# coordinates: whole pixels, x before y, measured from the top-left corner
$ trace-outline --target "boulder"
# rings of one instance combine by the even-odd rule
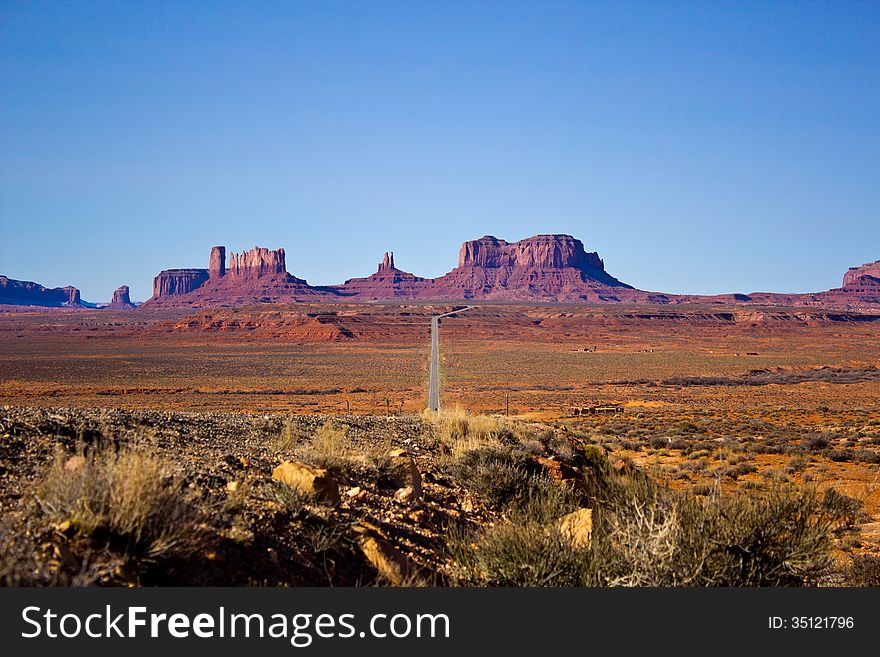
[[[337,505],[341,500],[337,481],[324,468],[313,468],[305,464],[288,461],[284,461],[273,470],[272,478],[303,494],[308,495],[319,501]]]
[[[378,528],[366,522],[361,522],[353,528],[357,539],[357,543],[365,557],[376,569],[380,576],[395,586],[404,585],[411,581],[416,573],[416,568],[408,558],[389,543]]]
[[[536,460],[542,467],[545,473],[557,483],[569,485],[579,488],[583,487],[585,483],[583,472],[572,466],[560,461],[553,459],[541,457],[537,457]]]
[[[579,509],[560,518],[559,523],[559,530],[561,535],[572,543],[577,548],[590,548],[593,527],[592,516],[592,509]]]
[[[404,449],[394,449],[389,454],[390,462],[387,473],[382,481],[397,491],[409,489],[409,493],[401,494],[400,499],[412,500],[420,498],[422,494],[422,481],[420,473],[412,457]]]

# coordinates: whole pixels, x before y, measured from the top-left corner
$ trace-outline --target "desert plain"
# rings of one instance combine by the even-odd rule
[[[435,463],[449,452],[442,439],[423,440],[432,315],[468,308],[440,323],[441,408],[476,418],[493,418],[553,462],[565,462],[572,449],[599,450],[617,471],[633,467],[664,487],[698,497],[745,493],[759,496],[782,485],[809,486],[847,510],[847,528],[834,534],[833,553],[839,575],[855,559],[880,555],[880,313],[809,308],[700,306],[687,307],[567,304],[374,302],[341,304],[271,304],[237,308],[43,309],[7,308],[0,316],[0,432],[3,436],[2,506],[8,517],[31,518],[27,491],[51,466],[59,440],[72,455],[96,423],[121,436],[139,426],[178,427],[175,440],[147,439],[181,463],[192,457],[200,474],[183,475],[191,490],[226,504],[253,480],[271,483],[272,469],[292,454],[278,440],[283,434],[294,453],[322,426],[336,427],[365,450],[405,448],[422,474],[424,486],[420,503],[382,491],[383,468],[361,464],[339,478],[344,500],[332,513],[347,515],[354,527],[356,501],[366,499],[373,529],[437,582],[454,580],[444,539],[452,515],[473,514],[492,526],[505,517],[479,496],[459,490],[461,482]],[[32,531],[49,556],[31,558],[49,569],[44,581],[122,583],[369,583],[373,574],[394,580],[368,554],[364,567],[325,564],[329,548],[302,556],[303,548],[259,537],[268,509],[280,505],[275,494],[259,510],[248,501],[214,530],[229,550],[238,533],[260,548],[253,570],[232,573],[221,548],[207,550],[210,561],[224,563],[200,578],[173,578],[151,566],[131,567],[129,558],[91,559],[55,513],[54,526],[34,524]],[[180,424],[205,422],[198,439],[188,441]],[[582,409],[603,405],[620,406],[620,412],[592,415]],[[274,523],[305,522],[300,508]],[[300,555],[278,560],[286,548]],[[79,429],[58,432],[65,422]]]

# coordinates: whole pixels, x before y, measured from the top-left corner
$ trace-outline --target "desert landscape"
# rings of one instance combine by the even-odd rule
[[[5,582],[61,584],[478,585],[877,585],[880,567],[880,310],[711,303],[633,305],[551,301],[386,299],[356,302],[284,302],[206,307],[152,302],[136,308],[6,307],[0,315],[0,419]],[[431,317],[459,310],[440,321],[440,413],[426,411]],[[139,494],[150,490],[157,508],[137,509],[145,526],[116,526],[109,500]],[[180,507],[174,526],[152,526],[168,507]]]

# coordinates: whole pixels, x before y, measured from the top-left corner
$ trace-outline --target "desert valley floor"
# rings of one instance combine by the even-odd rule
[[[862,503],[856,523],[862,531],[838,542],[838,548],[851,554],[880,552],[880,314],[801,308],[783,308],[479,304],[442,321],[440,330],[442,406],[482,414],[509,414],[603,447],[614,461],[630,462],[672,488],[704,494],[710,490],[763,490],[781,482],[814,484],[821,492],[829,487]],[[53,310],[16,309],[0,313],[0,406],[6,406],[8,432],[19,407],[140,410],[246,414],[250,418],[300,415],[416,418],[425,406],[428,374],[430,316],[465,306],[421,304],[366,303],[331,306],[298,304],[221,309]],[[623,412],[609,415],[575,415],[575,409],[608,403],[622,406]]]

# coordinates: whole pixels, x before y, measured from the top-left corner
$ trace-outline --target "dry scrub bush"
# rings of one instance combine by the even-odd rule
[[[830,532],[834,520],[823,508],[814,491],[778,486],[764,496],[739,493],[726,497],[714,497],[702,500],[658,486],[646,478],[613,482],[597,505],[593,549],[597,571],[603,574],[603,584],[633,586],[795,586],[814,581],[826,572],[830,563]]]
[[[38,498],[43,508],[54,521],[67,521],[79,533],[97,539],[106,539],[109,546],[129,556],[152,558],[163,556],[184,556],[196,550],[200,541],[197,510],[183,494],[179,482],[168,465],[151,454],[125,448],[118,450],[106,446],[94,448],[79,454],[83,459],[77,467],[66,466],[68,456],[58,450],[55,459],[38,491]]]
[[[312,439],[297,450],[297,455],[309,464],[335,471],[350,473],[361,466],[378,473],[385,472],[390,462],[388,452],[391,446],[390,442],[378,442],[368,449],[358,449],[349,435],[347,426],[339,427],[328,421],[319,427]]]
[[[329,421],[318,428],[310,443],[299,449],[299,454],[308,461],[320,467],[339,470],[343,470],[352,466],[354,455],[350,438],[346,427],[338,428]]]
[[[475,533],[451,532],[449,544],[453,571],[462,583],[481,585],[689,586],[796,586],[815,581],[827,572],[830,564],[830,533],[835,520],[813,491],[779,487],[761,497],[744,494],[704,499],[659,486],[637,470],[626,474],[608,473],[592,480],[593,516],[593,538],[589,550],[580,550],[559,538],[555,520],[569,510],[572,502],[548,501],[547,487],[533,490],[525,507],[513,508],[502,523]],[[543,511],[537,514],[535,501],[543,499]]]
[[[280,434],[276,438],[274,446],[276,450],[284,452],[293,451],[307,439],[307,433],[300,427],[296,423],[292,418],[289,417],[284,420]]]
[[[459,484],[481,497],[492,507],[500,510],[512,505],[517,505],[526,502],[536,489],[546,486],[548,482],[540,466],[523,452],[517,452],[508,448],[494,447],[483,447],[465,452],[457,458],[453,458],[445,468],[446,472]]]
[[[512,510],[504,521],[475,533],[455,526],[449,532],[448,547],[452,562],[452,572],[458,583],[466,585],[489,586],[516,586],[520,587],[551,586],[557,587],[589,585],[593,580],[590,550],[577,547],[559,532],[558,519],[575,508],[574,500],[565,490],[548,483],[532,489],[528,498],[520,507]]]
[[[483,448],[500,447],[503,438],[511,435],[511,431],[501,420],[487,416],[479,415],[470,415],[462,409],[458,408],[452,410],[443,410],[436,412],[427,410],[422,413],[423,422],[429,427],[435,441],[447,447],[455,458],[469,451]]]

